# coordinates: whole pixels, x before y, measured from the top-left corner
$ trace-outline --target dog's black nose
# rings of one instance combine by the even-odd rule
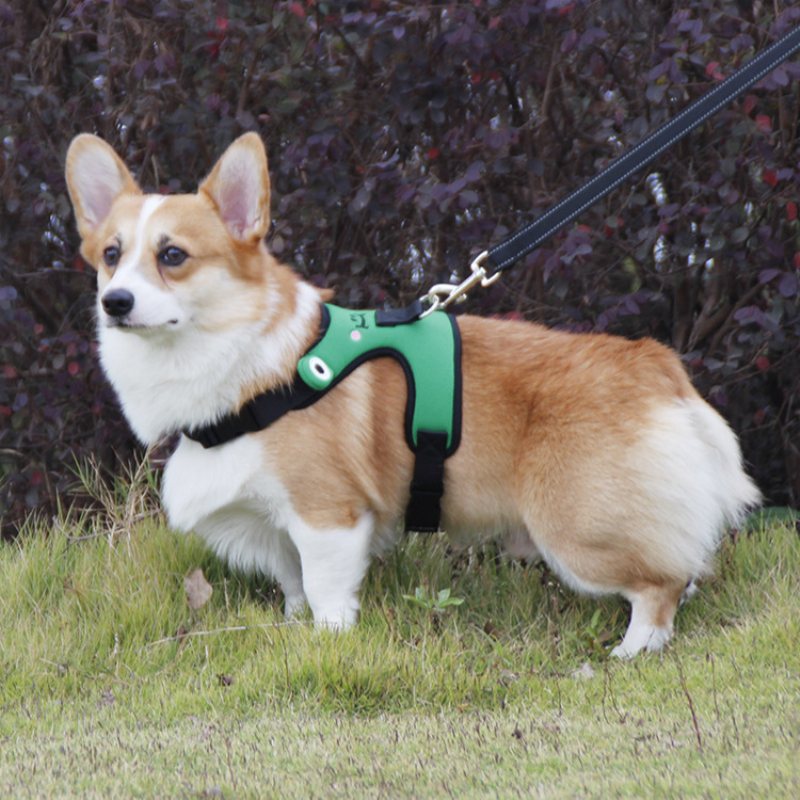
[[[134,305],[134,297],[132,293],[124,289],[118,289],[105,293],[102,298],[102,305],[106,312],[111,316],[117,318],[123,317],[131,311]]]

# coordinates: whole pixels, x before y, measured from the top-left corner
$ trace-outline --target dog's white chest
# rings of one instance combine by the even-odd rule
[[[184,436],[165,468],[162,486],[162,499],[171,525],[183,531],[200,528],[205,521],[229,507],[241,507],[245,505],[254,509],[275,527],[284,528],[289,501],[287,492],[267,463],[262,447],[252,437],[244,436],[222,446],[206,449],[196,442]]]

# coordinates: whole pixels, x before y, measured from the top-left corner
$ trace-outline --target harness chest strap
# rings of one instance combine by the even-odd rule
[[[407,530],[437,531],[440,523],[440,503],[444,488],[444,461],[459,447],[461,428],[461,351],[459,331],[455,317],[439,312],[417,319],[401,310],[353,311],[325,303],[323,307],[322,336],[300,360],[293,385],[256,396],[238,412],[210,425],[184,433],[208,448],[267,427],[286,413],[311,406],[365,361],[380,357],[392,357],[403,367],[407,383],[407,400],[405,414],[405,439],[416,457],[405,523]]]

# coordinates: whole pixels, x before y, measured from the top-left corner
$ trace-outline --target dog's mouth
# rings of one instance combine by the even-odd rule
[[[179,323],[179,319],[170,319],[165,322],[152,325],[132,322],[129,320],[106,316],[106,327],[115,329],[141,332],[150,331],[158,331],[176,327]]]

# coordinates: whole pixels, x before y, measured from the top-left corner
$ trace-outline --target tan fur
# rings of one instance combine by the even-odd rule
[[[597,494],[605,495],[614,482],[626,486],[626,471],[619,454],[631,446],[650,406],[668,396],[697,396],[678,361],[669,350],[650,340],[635,342],[605,335],[577,336],[532,325],[463,316],[459,319],[463,349],[463,434],[461,447],[447,463],[444,528],[506,529],[529,525],[545,543],[576,552],[569,559],[593,583],[625,586],[644,578],[647,572],[639,557],[637,540],[619,539],[605,558],[598,536]],[[322,526],[343,526],[360,508],[376,506],[387,523],[404,509],[414,460],[403,437],[406,390],[403,372],[392,359],[382,359],[363,366],[336,390],[303,414],[285,418],[261,434],[298,509],[311,509],[320,504],[319,494],[337,499],[330,507],[315,509],[309,522]],[[590,543],[590,556],[584,566],[579,554],[584,539]],[[318,456],[312,464],[302,457],[312,441]],[[318,492],[318,486],[336,483],[339,491]],[[524,507],[536,507],[535,519],[525,520]],[[637,380],[630,379],[630,364],[637,362]],[[342,428],[356,434],[343,439]],[[567,544],[563,536],[576,536]]]
[[[693,577],[680,556],[680,544],[663,540],[664,482],[644,475],[659,474],[659,453],[650,456],[647,436],[667,436],[654,421],[662,410],[702,404],[675,353],[651,340],[630,341],[607,335],[573,335],[533,324],[460,316],[463,351],[463,425],[461,446],[447,462],[442,524],[448,530],[465,530],[480,534],[527,532],[534,546],[566,577],[588,591],[618,591],[637,603],[651,624],[669,631],[685,583]],[[263,147],[256,136],[242,137],[216,165],[196,195],[166,197],[147,224],[148,248],[141,266],[148,280],[190,297],[205,330],[221,331],[244,322],[265,320],[259,335],[270,335],[295,316],[299,277],[268,254],[262,240],[269,224],[269,183]],[[408,499],[413,460],[404,438],[405,376],[394,360],[384,359],[366,363],[311,408],[290,414],[255,435],[299,514],[313,529],[350,529],[369,511],[380,529],[391,528],[401,519]],[[145,197],[113,151],[90,136],[76,138],[67,160],[67,177],[87,260],[98,268],[100,291],[112,274],[103,264],[102,251],[111,244],[129,245]],[[238,394],[239,406],[262,391],[290,382],[298,359],[318,336],[318,318],[284,354],[278,370],[243,381]],[[85,198],[87,181],[76,168],[92,146],[104,157],[105,177],[119,182],[109,214],[99,223],[89,205],[105,208],[104,196]],[[242,211],[232,193],[249,157],[258,163],[257,209]],[[159,268],[155,253],[166,244],[175,244],[190,255],[176,270]],[[743,498],[730,501],[734,509],[756,499],[757,492],[742,475]],[[225,303],[219,299],[220,274],[224,276]]]

